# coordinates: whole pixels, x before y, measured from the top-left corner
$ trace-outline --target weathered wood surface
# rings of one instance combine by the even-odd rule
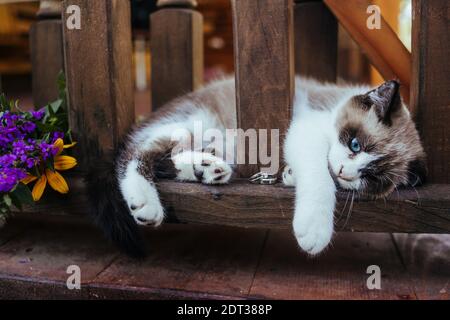
[[[336,19],[329,9],[321,2],[300,2],[296,1],[294,8],[295,48],[295,66],[296,74],[314,78],[319,80],[332,82],[336,82],[337,70],[338,24]]]
[[[341,24],[364,51],[367,56],[383,77],[387,80],[398,78],[402,84],[401,89],[402,96],[405,101],[409,103],[410,93],[411,69],[411,56],[409,52],[389,25],[383,18],[381,12],[380,28],[370,29],[367,26],[367,20],[369,16],[367,9],[372,3],[368,0],[355,0],[351,1],[329,0],[324,0],[324,2],[330,9],[337,18]],[[416,112],[411,108],[412,113]]]
[[[173,7],[177,6],[190,7],[196,7],[197,5],[197,1],[195,0],[158,0],[157,2],[157,6],[160,7]]]
[[[236,86],[237,112],[238,127],[244,130],[251,129],[267,129],[269,134],[271,129],[279,129],[280,141],[276,152],[282,154],[281,148],[290,119],[294,89],[294,75],[293,6],[291,0],[264,0],[258,1],[232,0],[233,14]],[[242,177],[247,177],[259,171],[258,165],[250,163],[247,156],[246,164],[240,164],[238,170]],[[254,145],[245,148],[254,154],[261,146]],[[270,150],[271,137],[269,136],[266,150]],[[238,149],[243,152],[244,146],[239,143]],[[258,164],[262,164],[261,159],[258,154]]]
[[[0,246],[0,299],[196,299],[423,299],[450,299],[448,271],[443,268],[445,261],[440,259],[441,268],[429,270],[428,257],[434,258],[435,250],[431,250],[410,262],[403,246],[396,246],[390,234],[342,233],[335,235],[331,246],[317,257],[311,258],[300,250],[292,233],[288,230],[249,230],[233,228],[192,225],[165,225],[158,229],[148,228],[144,234],[148,247],[148,256],[141,261],[132,260],[122,255],[103,238],[100,231],[84,223],[59,223],[40,221],[38,215],[35,221],[12,219],[0,233],[0,239],[7,233],[9,241]],[[66,272],[68,265],[77,265],[82,269],[81,290],[68,290],[66,283],[68,276]],[[382,290],[371,290],[367,288],[367,267],[374,264],[380,266],[382,277],[381,284]]]
[[[198,12],[193,10],[188,7],[163,7],[159,10],[151,15],[151,34],[152,70],[152,110],[155,110],[174,98],[190,92],[200,87],[203,83],[203,67],[204,60],[203,49],[203,16]]]
[[[83,168],[88,164],[101,158],[112,154],[120,139],[134,122],[134,96],[132,72],[132,46],[130,5],[129,1],[113,0],[98,0],[94,1],[80,0],[64,1],[64,8],[70,5],[78,5],[81,9],[81,30],[70,30],[64,25],[63,32],[64,36],[67,85],[69,94],[69,121],[75,137],[79,143],[76,149]],[[67,14],[65,8],[63,20],[67,20]]]
[[[294,201],[294,190],[280,185],[271,186],[253,185],[244,180],[238,180],[228,185],[222,186],[210,186],[192,183],[182,183],[171,181],[159,181],[158,186],[161,197],[168,213],[168,220],[173,222],[211,224],[233,226],[248,228],[290,228],[292,218]],[[440,233],[450,233],[450,185],[427,185],[416,190],[405,189],[395,192],[385,200],[372,201],[367,199],[355,199],[351,215],[347,220],[347,214],[350,207],[351,195],[345,207],[348,193],[338,193],[338,204],[335,215],[336,231],[377,232]],[[76,215],[85,214],[89,208],[84,194],[85,190],[84,184],[80,178],[73,178],[70,183],[71,192],[65,196],[48,197],[46,201],[35,207],[27,208],[24,212],[43,213],[62,215]]]
[[[36,108],[40,108],[57,99],[58,95],[57,79],[60,72],[64,70],[63,38],[62,31],[62,23],[60,19],[49,19],[35,22],[30,29],[30,40],[32,67],[32,85],[33,101]]]
[[[294,300],[301,299],[343,299],[370,300],[381,299],[385,300],[410,299],[417,299],[411,285],[412,281],[405,272],[394,245],[389,234],[359,234],[343,233],[335,235],[331,246],[314,259],[302,254],[295,254],[299,249],[292,233],[281,230],[272,230],[269,234],[263,254],[250,293],[254,297]],[[367,267],[374,264],[380,265],[382,276],[382,290],[369,290],[366,285],[367,278],[370,276],[366,274]]]
[[[134,261],[127,257],[121,257],[95,280],[96,284],[136,287],[163,288],[181,290],[187,292],[201,292],[206,290],[210,293],[231,296],[245,297],[249,292],[257,265],[260,258],[260,252],[266,236],[266,230],[249,230],[211,226],[206,227],[196,226],[171,226],[147,233],[146,238],[151,253],[145,261]]]
[[[446,0],[436,0],[430,1],[414,0],[413,5],[413,21],[412,44],[413,70],[411,103],[418,110],[417,121],[428,158],[429,180],[433,183],[450,183],[450,75],[450,2]]]

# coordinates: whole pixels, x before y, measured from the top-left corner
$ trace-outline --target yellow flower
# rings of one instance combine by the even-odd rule
[[[28,184],[36,180],[37,181],[32,190],[32,194],[34,201],[39,201],[41,198],[46,187],[47,183],[56,191],[62,194],[65,194],[69,192],[69,188],[67,183],[64,177],[56,170],[63,171],[71,169],[77,165],[77,162],[75,158],[69,156],[61,155],[63,150],[74,146],[77,143],[73,143],[69,145],[64,145],[63,140],[59,139],[53,144],[58,149],[57,153],[54,157],[54,171],[46,168],[39,178],[33,175],[29,175],[21,181],[23,182],[21,183]]]

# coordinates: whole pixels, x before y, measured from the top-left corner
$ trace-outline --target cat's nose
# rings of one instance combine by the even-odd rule
[[[349,176],[343,172],[344,170],[344,166],[342,165],[338,175],[338,178],[342,178],[340,179],[350,182],[354,180],[354,178]]]

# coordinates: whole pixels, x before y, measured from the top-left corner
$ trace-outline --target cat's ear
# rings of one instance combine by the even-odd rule
[[[370,91],[362,96],[362,102],[366,107],[370,108],[374,108],[375,113],[382,122],[387,125],[391,125],[391,116],[397,111],[401,108],[401,100],[399,88],[400,86],[398,81],[392,80],[384,83],[380,86]]]

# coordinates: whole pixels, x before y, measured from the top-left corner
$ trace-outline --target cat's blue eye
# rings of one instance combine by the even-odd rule
[[[355,153],[359,153],[361,150],[361,146],[357,138],[354,138],[350,141],[349,146],[350,150]]]

